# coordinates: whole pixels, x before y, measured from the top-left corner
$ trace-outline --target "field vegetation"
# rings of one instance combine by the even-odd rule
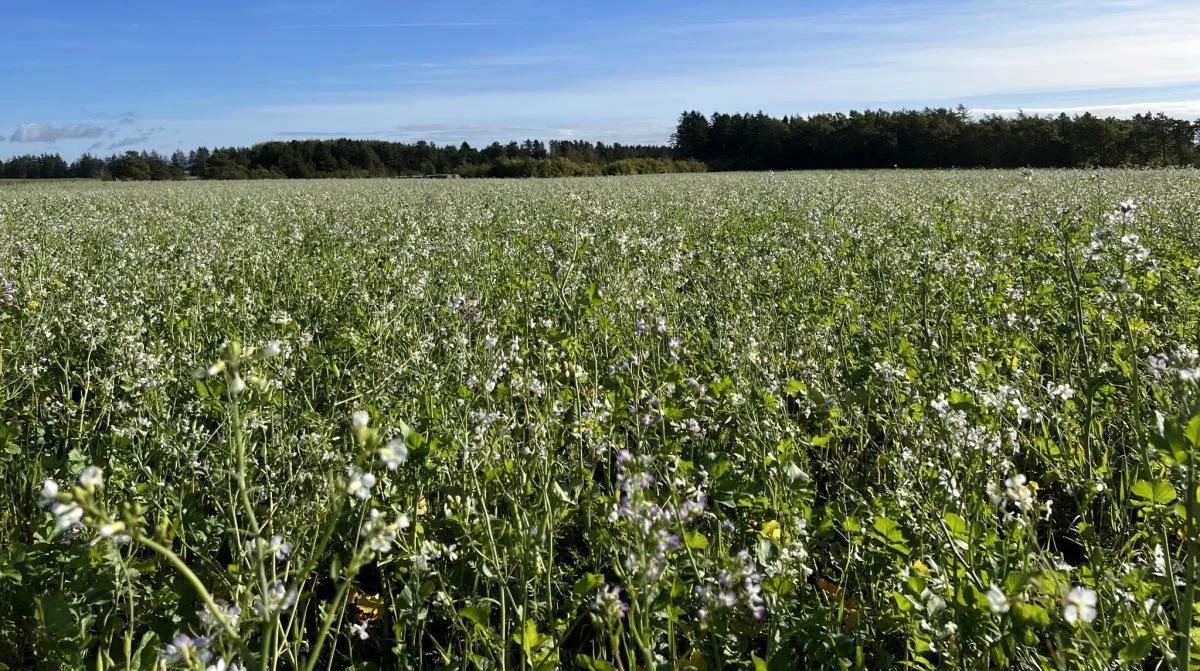
[[[1200,178],[1195,170],[672,175],[537,181],[384,181],[31,185],[0,191],[0,668],[179,669],[723,669],[864,668],[1181,669],[1196,661],[1197,491],[1194,462],[1200,441]]]

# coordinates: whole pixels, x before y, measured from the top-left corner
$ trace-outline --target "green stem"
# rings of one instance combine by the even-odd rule
[[[349,588],[361,565],[362,555],[360,554],[354,557],[348,567],[343,581],[330,608],[324,616],[311,654],[302,671],[313,671],[326,641],[334,619],[340,611]]]
[[[160,555],[179,571],[196,592],[201,600],[225,633],[235,640],[240,640],[237,632],[226,619],[222,610],[215,602],[211,594],[195,574],[178,555],[168,548],[151,539],[140,532],[135,532],[134,537],[135,541]]]

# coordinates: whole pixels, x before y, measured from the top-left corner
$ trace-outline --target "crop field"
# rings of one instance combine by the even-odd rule
[[[0,669],[589,669],[593,671],[837,668],[1183,669],[1198,662],[1196,455],[1200,437],[1200,172],[1184,171],[904,172],[685,175],[505,182],[359,181],[155,184],[60,183],[0,190]]]

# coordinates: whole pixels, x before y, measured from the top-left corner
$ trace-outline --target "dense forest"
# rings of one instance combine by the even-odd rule
[[[683,113],[671,141],[676,157],[700,160],[714,170],[759,170],[872,168],[1029,167],[1175,166],[1200,164],[1200,150],[1197,146],[1200,123],[1144,113],[1130,119],[1100,118],[1090,114],[1046,116],[1020,114],[1014,117],[987,115],[975,121],[965,107],[954,109],[857,112],[776,118],[763,114],[714,114],[708,118],[696,111]]]
[[[548,177],[702,171],[706,167],[694,160],[673,160],[671,148],[663,146],[639,146],[555,140],[547,145],[539,140],[493,144],[478,150],[466,143],[441,147],[422,141],[410,144],[371,140],[336,139],[265,142],[248,148],[200,148],[187,153],[177,151],[168,157],[156,152],[129,152],[105,158],[85,154],[69,165],[59,154],[17,156],[0,163],[0,177],[11,179],[42,178],[102,178],[123,180],[222,179],[398,177],[454,174],[463,177]]]
[[[987,115],[975,120],[962,106],[955,109],[872,111],[775,118],[765,114],[704,114],[694,111],[682,113],[669,146],[623,145],[560,140],[495,143],[478,150],[468,144],[439,146],[423,141],[408,143],[353,139],[274,141],[248,147],[206,148],[165,156],[155,152],[129,152],[104,158],[85,154],[70,164],[57,154],[17,156],[0,163],[0,177],[11,179],[42,178],[99,178],[125,180],[395,177],[452,174],[464,177],[547,177],[731,170],[838,169],[855,168],[964,168],[1168,166],[1200,165],[1200,122],[1174,119],[1161,114],[1141,114],[1129,119],[1101,118],[1087,113],[1075,116]]]

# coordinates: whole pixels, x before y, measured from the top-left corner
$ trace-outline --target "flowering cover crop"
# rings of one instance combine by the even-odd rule
[[[431,668],[473,669],[1108,668],[1184,668],[1196,660],[1197,456],[1200,426],[1200,173],[1101,172],[722,175],[495,183],[368,182],[21,186],[0,190],[0,668],[254,669]]]

